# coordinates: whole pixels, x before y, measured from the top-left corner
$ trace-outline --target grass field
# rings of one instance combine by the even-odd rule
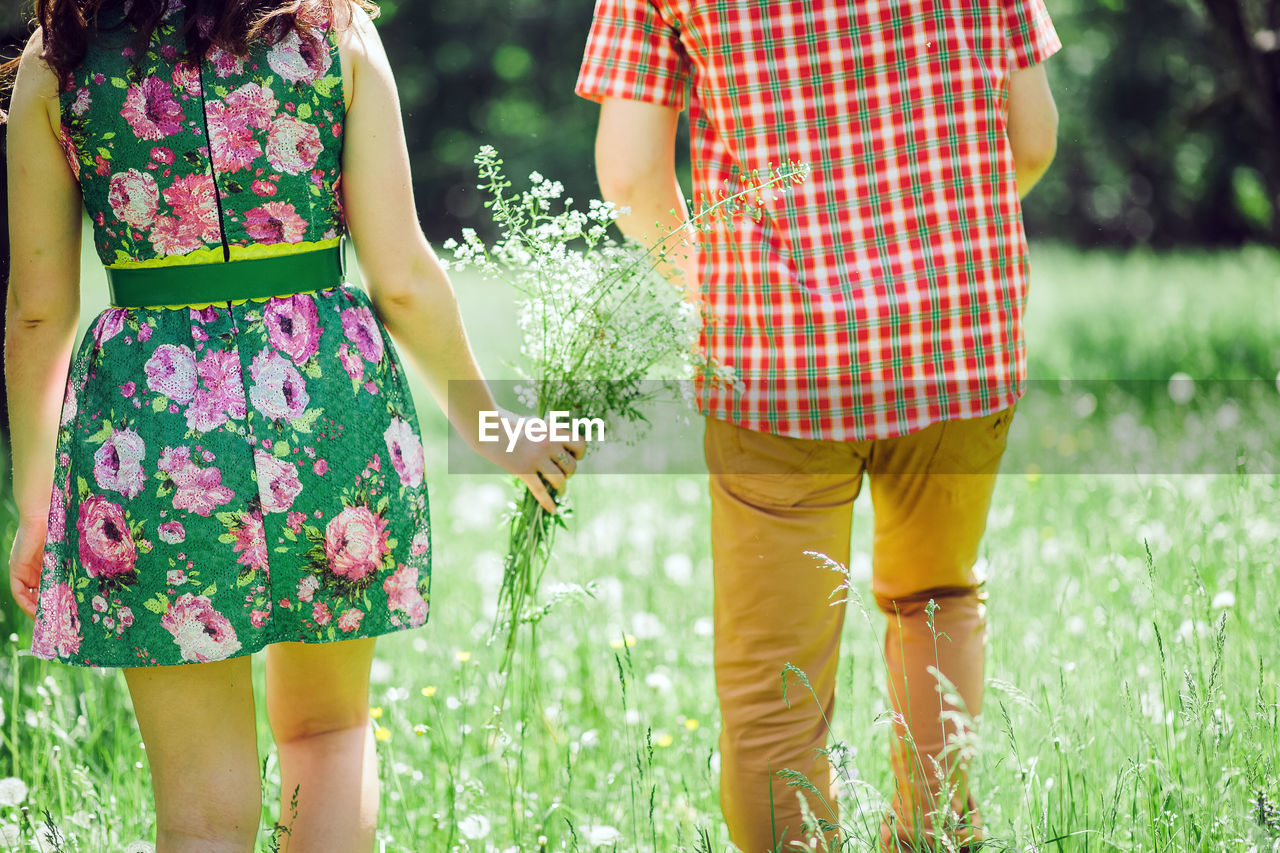
[[[1000,479],[981,560],[990,582],[988,686],[975,781],[995,851],[1280,851],[1280,481],[1273,475],[1133,473],[1043,474],[1017,469]],[[718,810],[717,709],[712,676],[711,587],[704,476],[581,476],[572,485],[579,512],[560,540],[548,583],[591,585],[595,596],[562,602],[538,627],[539,655],[519,658],[506,693],[492,672],[500,650],[485,646],[501,569],[500,519],[512,492],[501,477],[446,473],[444,420],[422,396],[436,550],[431,623],[380,642],[371,705],[384,782],[380,836],[387,851],[717,850],[728,846]],[[1206,379],[1250,380],[1273,396],[1280,362],[1279,256],[1259,250],[1219,255],[1119,256],[1037,247],[1028,325],[1032,376],[1038,379],[1148,379],[1155,390],[1128,403],[1132,417],[1176,426],[1182,415],[1161,389],[1174,372]],[[26,625],[0,658],[4,679],[0,773],[30,787],[21,803],[0,805],[0,848],[55,850],[37,827],[49,817],[64,851],[117,851],[151,835],[149,779],[123,681],[116,673],[73,669],[30,659]],[[867,849],[889,789],[880,615],[850,609],[834,735],[847,746],[842,803],[850,850]],[[511,315],[494,309],[505,297],[480,282],[460,282],[460,293],[485,369],[495,377],[516,348]],[[871,509],[865,496],[857,502],[852,575],[866,594]],[[261,850],[269,848],[278,773],[263,721],[260,731],[267,792]],[[1275,401],[1247,410],[1275,435]],[[16,784],[0,782],[0,804],[17,799]],[[1024,411],[1018,429],[1042,430]]]

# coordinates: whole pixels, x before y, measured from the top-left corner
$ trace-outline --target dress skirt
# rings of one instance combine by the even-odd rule
[[[119,667],[207,662],[251,653],[277,641],[324,642],[369,637],[426,623],[431,559],[428,500],[419,427],[401,363],[362,289],[344,285],[295,295],[187,308],[112,308],[99,315],[73,357],[58,436],[56,467],[32,653],[76,665]]]

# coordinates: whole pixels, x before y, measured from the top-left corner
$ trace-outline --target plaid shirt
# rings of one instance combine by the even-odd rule
[[[1011,153],[1005,133],[1009,72],[1040,62],[1061,47],[1042,0],[598,0],[576,92],[591,99],[621,98],[689,109],[695,204],[743,185],[744,175],[794,161],[810,165],[810,179],[767,203],[761,218],[738,217],[700,237],[700,284],[709,312],[702,342],[711,356],[736,369],[739,388],[703,387],[703,412],[756,430],[797,437],[854,440],[900,436],[944,419],[979,417],[1009,407],[1020,395],[1026,372],[1022,323],[1027,281],[1026,245]]]

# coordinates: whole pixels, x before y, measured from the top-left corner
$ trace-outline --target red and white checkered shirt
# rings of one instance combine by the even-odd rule
[[[979,417],[1009,407],[1020,395],[1026,371],[1022,323],[1027,283],[1026,244],[1006,127],[1009,72],[1040,62],[1061,46],[1041,0],[599,0],[576,89],[583,97],[637,100],[690,109],[694,194],[698,202],[740,185],[745,174],[792,162],[809,164],[810,179],[768,203],[759,221],[740,216],[700,237],[700,285],[709,310],[703,343],[711,356],[734,368],[741,382],[739,389],[703,388],[704,412],[748,428],[796,437],[853,440],[899,436],[944,419]]]

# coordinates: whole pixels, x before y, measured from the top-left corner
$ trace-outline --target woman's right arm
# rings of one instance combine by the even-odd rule
[[[5,337],[5,375],[9,409],[14,495],[19,515],[19,526],[10,559],[11,589],[22,610],[34,615],[53,479],[55,447],[66,379],[79,313],[81,195],[54,128],[59,125],[57,80],[40,56],[42,41],[38,31],[24,51],[13,93],[7,135],[7,154],[11,273],[7,299]]]
[[[414,202],[408,155],[394,78],[378,34],[365,12],[352,6],[353,22],[339,37],[340,56],[353,78],[344,134],[342,190],[346,218],[375,309],[384,325],[420,370],[431,393],[458,432],[479,454],[521,477],[545,509],[554,513],[555,505],[538,475],[560,493],[575,463],[556,460],[563,451],[580,458],[584,449],[581,443],[521,441],[512,454],[503,453],[499,444],[478,442],[479,412],[498,409],[474,359],[448,275],[421,231]],[[449,382],[457,383],[450,394]]]

